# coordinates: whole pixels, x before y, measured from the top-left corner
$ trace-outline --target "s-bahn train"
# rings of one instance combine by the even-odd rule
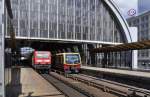
[[[47,69],[45,70],[50,70],[51,68],[51,52],[49,51],[34,51],[32,57],[32,67],[36,69],[36,70]]]
[[[60,53],[56,54],[53,66],[55,69],[60,70],[66,73],[79,73],[81,64],[81,58],[79,53]]]

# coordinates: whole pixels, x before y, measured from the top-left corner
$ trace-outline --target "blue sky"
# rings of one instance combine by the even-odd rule
[[[134,9],[138,12],[137,8],[138,10],[137,5],[138,7],[138,0],[113,0],[115,3],[116,1],[116,3],[120,9],[121,12],[125,18],[128,18],[129,17],[128,14],[127,14],[130,9]]]

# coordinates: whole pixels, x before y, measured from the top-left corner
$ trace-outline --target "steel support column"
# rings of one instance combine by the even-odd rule
[[[5,25],[4,14],[5,16],[4,9],[5,11],[4,7],[5,9],[4,2],[6,0],[0,0],[0,57],[1,55],[0,62],[0,97],[5,97],[4,93],[5,95],[5,91],[3,90],[5,90],[4,85],[4,39]]]

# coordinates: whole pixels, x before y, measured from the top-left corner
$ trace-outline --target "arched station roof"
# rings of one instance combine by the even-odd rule
[[[104,24],[102,27],[98,26],[100,28],[96,28],[99,23],[95,20],[94,19],[92,20],[93,17],[92,16],[89,20],[90,15],[94,13],[88,11],[89,14],[88,17],[89,22],[87,26],[86,21],[86,19],[81,18],[82,22],[80,25],[76,24],[76,22],[78,18],[74,16],[74,23],[72,24],[69,24],[65,22],[67,24],[65,25],[70,25],[70,26],[65,26],[66,31],[60,31],[61,26],[64,27],[63,24],[63,22],[59,23],[61,24],[60,27],[58,25],[58,14],[53,14],[56,15],[57,15],[57,21],[51,21],[48,17],[53,15],[51,15],[47,16],[46,20],[47,22],[46,23],[44,19],[42,22],[40,21],[39,18],[35,18],[36,21],[34,21],[36,25],[38,25],[38,28],[32,29],[31,24],[29,25],[25,25],[24,29],[20,27],[22,26],[18,26],[22,23],[19,23],[19,25],[16,25],[14,27],[17,32],[16,37],[18,39],[22,39],[41,40],[48,40],[73,42],[91,43],[108,44],[116,44],[125,42],[125,43],[129,42],[128,43],[132,42],[132,38],[130,34],[130,29],[126,21],[122,15],[121,14],[118,7],[117,6],[114,2],[113,0],[98,0],[101,2],[105,5],[104,8],[108,10],[109,15],[108,16],[105,20],[109,19],[114,23],[113,30],[107,31],[109,30],[109,24],[105,29]],[[41,26],[38,24],[43,23],[48,24],[49,26],[50,22],[52,23],[53,24],[51,24],[53,28],[51,32],[49,29],[51,28],[48,28],[47,27],[43,30],[42,26]],[[29,6],[27,1],[25,6],[27,7],[22,7],[26,9],[20,9],[20,11],[24,11],[25,10],[30,11],[28,6]],[[31,14],[26,16],[28,16],[27,19],[22,20],[21,22],[31,21]],[[82,31],[78,31],[78,30],[76,26],[77,25],[81,27],[85,26],[84,30],[84,33],[82,29]],[[36,5],[37,1],[32,2],[30,1],[29,3],[36,3],[34,4],[30,4],[31,7],[31,5],[35,7],[36,7]],[[68,30],[69,27],[72,27],[72,25],[74,26],[73,31],[72,33],[70,30],[71,28]],[[101,22],[101,18],[99,18],[100,20],[101,25],[105,23],[102,22],[104,18],[103,18]],[[50,1],[48,0],[46,1],[48,2],[49,1],[49,3],[45,3],[48,5],[46,6],[50,6]],[[88,10],[84,10],[87,8],[82,9],[84,8],[80,7],[81,9],[79,10],[83,10],[86,12]],[[16,5],[12,3],[14,9],[11,10],[16,10],[15,7]],[[114,30],[115,30],[117,29],[117,33],[116,37],[114,37],[116,33]],[[18,21],[18,19],[14,17],[14,21]],[[6,38],[9,38],[9,34],[6,34]],[[38,10],[36,14],[42,14],[44,13],[39,13],[39,11]],[[61,6],[58,6],[58,3],[56,7],[61,8]],[[107,23],[108,25],[110,21],[106,21]],[[104,32],[105,33],[105,37],[102,37],[100,36],[104,36]],[[32,12],[25,12],[27,14]],[[95,21],[94,26],[93,25],[93,21]],[[98,15],[100,14],[104,14],[103,13],[98,13]],[[69,18],[70,19],[69,21],[71,22],[73,21]],[[104,7],[98,7],[100,8],[104,9],[103,8]],[[19,13],[16,13],[16,15],[19,15]],[[96,18],[96,12],[94,17]],[[113,32],[113,35],[111,35],[111,32]],[[74,0],[74,4],[76,1],[77,0]],[[49,14],[50,9],[47,14]],[[103,10],[104,13],[106,12],[105,11],[105,10]],[[83,23],[83,20],[85,24],[81,24]],[[46,9],[42,10],[41,12],[45,10]],[[105,17],[105,14],[103,16],[102,17]],[[67,19],[67,20],[64,21],[68,21],[68,17]],[[57,25],[54,26],[54,24],[57,24]],[[94,30],[92,29],[97,29],[98,30]],[[120,40],[118,37],[121,37]],[[97,11],[101,11],[101,9]],[[122,36],[120,35],[118,34],[122,34]],[[106,37],[110,37],[109,39]],[[83,0],[84,2],[86,1],[84,0]],[[89,2],[91,0],[87,1]],[[26,31],[26,33],[23,32]],[[93,33],[90,32],[94,31],[93,32]],[[96,7],[96,2],[95,5]],[[66,17],[68,16],[67,14]],[[55,23],[52,22],[57,22]],[[58,29],[53,29],[56,28]],[[73,33],[73,38],[72,36]],[[88,28],[88,32],[87,30]]]
[[[127,22],[123,16],[122,15],[118,7],[114,1],[112,0],[104,0],[104,1],[110,8],[113,12],[115,17],[119,20],[118,21],[120,24],[125,33],[124,33],[126,37],[128,42],[132,42],[132,38],[130,34],[129,26]]]

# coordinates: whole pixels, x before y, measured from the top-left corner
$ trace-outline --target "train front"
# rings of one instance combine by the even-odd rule
[[[50,70],[51,66],[51,53],[48,51],[35,51],[33,56],[32,59],[32,66],[36,69],[45,69]]]
[[[79,73],[81,64],[81,60],[80,55],[79,53],[67,53],[65,54],[65,58],[64,71],[67,73]]]

